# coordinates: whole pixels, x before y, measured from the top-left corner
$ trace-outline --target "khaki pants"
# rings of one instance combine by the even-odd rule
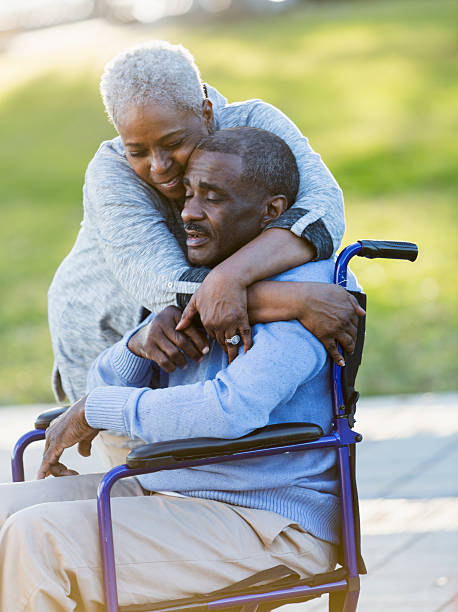
[[[179,598],[212,591],[247,577],[255,572],[284,563],[304,576],[330,570],[335,562],[334,546],[310,535],[293,522],[272,512],[244,508],[210,500],[175,497],[160,494],[144,495],[137,480],[133,478],[121,481],[114,485],[112,507],[119,600],[122,606]],[[0,611],[56,612],[69,611],[100,612],[104,610],[95,495],[101,475],[93,474],[0,485]]]
[[[102,468],[108,470],[119,465],[126,463],[126,457],[131,450],[137,447],[145,444],[145,442],[138,440],[130,440],[127,436],[105,430],[99,432],[92,444],[97,454],[97,458],[100,460]]]

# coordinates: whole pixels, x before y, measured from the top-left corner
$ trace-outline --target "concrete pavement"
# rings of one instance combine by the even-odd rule
[[[362,577],[360,604],[357,609],[361,612],[410,612],[415,610],[431,612],[458,612],[458,394],[428,394],[413,396],[386,397],[363,399],[359,402],[356,428],[365,438],[358,448],[358,475],[364,556],[369,574]],[[35,415],[50,406],[30,406],[0,407],[0,482],[10,481],[9,452],[14,440],[32,425]],[[83,459],[72,448],[66,452],[68,464],[81,472],[99,471],[100,462],[96,457]],[[327,610],[327,601],[323,598],[301,605],[283,606],[282,612],[319,612]],[[36,471],[41,455],[41,443],[36,443],[26,454],[26,472],[30,477]]]

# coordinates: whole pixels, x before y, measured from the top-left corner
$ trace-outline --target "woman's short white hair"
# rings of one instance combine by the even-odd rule
[[[125,110],[132,105],[144,105],[150,103],[171,104],[201,114],[204,91],[199,71],[190,52],[181,45],[176,45],[160,40],[154,40],[124,50],[107,63],[101,78],[100,89],[106,111],[112,122],[116,125]]]

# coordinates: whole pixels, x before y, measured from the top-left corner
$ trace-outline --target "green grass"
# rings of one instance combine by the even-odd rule
[[[359,384],[362,392],[376,394],[456,389],[455,359],[457,342],[456,199],[458,151],[456,141],[458,90],[457,81],[455,5],[453,1],[388,0],[373,2],[344,2],[306,5],[295,12],[273,18],[161,31],[161,35],[191,48],[205,80],[217,87],[231,100],[261,97],[282,108],[301,128],[343,186],[347,208],[347,242],[362,237],[412,240],[419,243],[420,255],[417,263],[360,260],[353,266],[369,295],[367,347]],[[0,403],[50,401],[49,375],[52,362],[46,319],[46,291],[54,271],[74,241],[81,216],[81,190],[85,166],[101,141],[113,135],[98,98],[94,66],[84,66],[72,79],[58,71],[38,76],[36,80],[1,92],[0,204],[2,212],[0,231],[0,276],[1,280],[0,331],[3,360],[0,376]]]

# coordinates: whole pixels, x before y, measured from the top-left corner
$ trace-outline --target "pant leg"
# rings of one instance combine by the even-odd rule
[[[93,445],[99,458],[104,462],[103,469],[108,470],[119,465],[126,463],[126,456],[131,450],[145,444],[143,440],[132,440],[126,436],[113,431],[105,430],[100,432],[93,441]]]
[[[9,516],[20,510],[33,505],[51,502],[92,499],[96,498],[98,485],[104,473],[88,474],[55,478],[50,477],[43,480],[39,480],[14,483],[0,483],[0,528]],[[136,478],[128,478],[117,482],[113,487],[112,496],[126,496],[143,495],[143,490]]]
[[[276,514],[261,510],[243,509],[216,501],[191,498],[180,498],[157,495],[113,498],[112,507],[119,600],[122,606],[190,596],[228,585],[254,573],[284,562],[304,576],[328,570],[334,563],[334,547],[306,533],[295,524]],[[68,611],[103,612],[102,578],[95,499],[41,504],[20,510],[8,519],[0,532],[0,567],[2,579],[0,586],[0,609],[15,612],[64,612]]]

